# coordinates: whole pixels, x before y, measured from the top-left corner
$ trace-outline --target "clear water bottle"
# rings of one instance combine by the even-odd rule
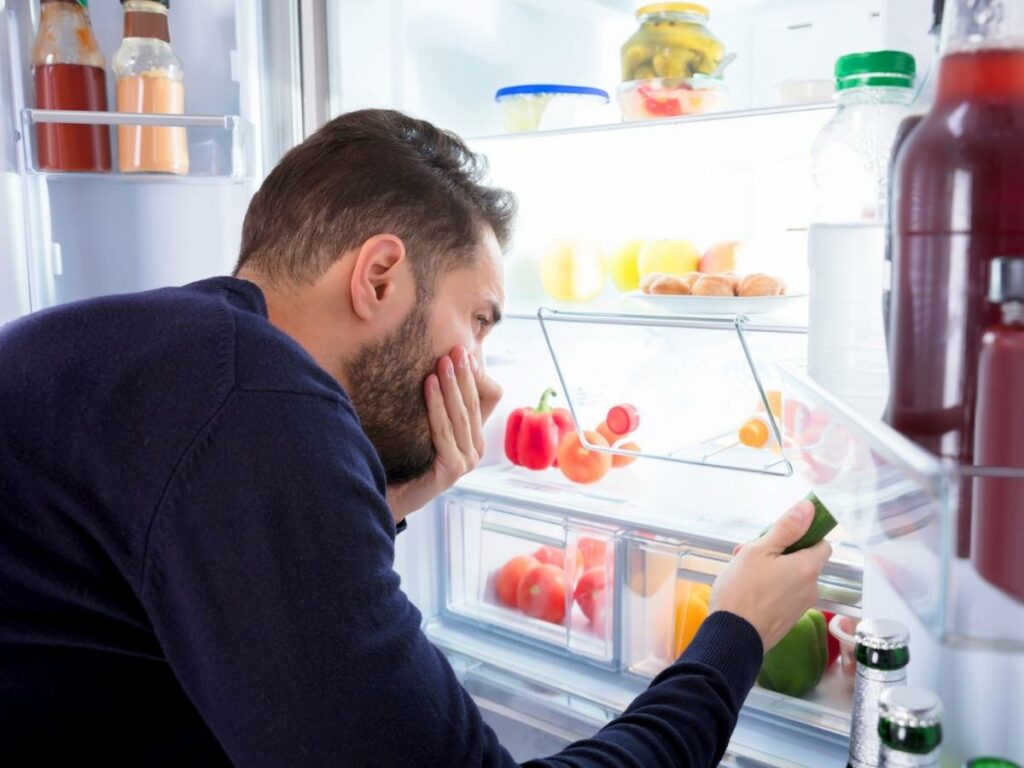
[[[888,368],[883,319],[879,309],[879,298],[885,282],[885,221],[890,157],[893,143],[914,97],[915,61],[911,55],[900,51],[880,51],[845,55],[835,65],[838,110],[816,139],[812,151],[812,165],[817,204],[807,242],[810,276],[809,373],[817,382],[867,417],[877,419],[882,415],[888,394]]]

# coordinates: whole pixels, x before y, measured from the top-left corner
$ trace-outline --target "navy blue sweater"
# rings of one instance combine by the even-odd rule
[[[263,295],[253,283],[219,277],[182,288],[89,301],[35,314],[0,330],[0,751],[6,764],[215,765],[477,766],[513,764],[445,660],[421,632],[421,616],[402,592],[393,565],[395,527],[385,500],[384,472],[344,391],[296,343],[268,323]],[[555,766],[713,766],[721,757],[761,661],[761,644],[751,625],[734,615],[713,614],[682,659],[665,671],[625,714],[594,736],[536,764]]]

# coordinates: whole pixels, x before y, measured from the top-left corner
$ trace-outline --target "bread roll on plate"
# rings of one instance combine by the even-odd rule
[[[783,290],[782,283],[779,279],[773,277],[765,274],[756,273],[747,276],[740,281],[737,294],[742,297],[767,296],[776,296],[781,295]]]
[[[718,275],[704,275],[694,284],[692,292],[693,296],[724,297],[734,297],[733,290],[728,280]]]
[[[691,291],[684,279],[674,275],[662,275],[650,285],[648,292],[654,295],[690,295]]]

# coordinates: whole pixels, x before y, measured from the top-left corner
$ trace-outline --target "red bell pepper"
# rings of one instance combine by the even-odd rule
[[[564,434],[575,430],[570,413],[564,409],[552,409],[548,402],[555,394],[555,389],[549,388],[543,393],[536,409],[528,407],[517,409],[510,414],[506,423],[505,440],[505,454],[513,464],[536,470],[542,470],[556,465],[558,447]]]

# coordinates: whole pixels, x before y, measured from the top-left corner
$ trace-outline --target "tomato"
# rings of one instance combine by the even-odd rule
[[[517,594],[517,605],[522,612],[529,616],[557,624],[561,623],[565,617],[565,600],[566,596],[565,581],[563,569],[551,564],[541,564],[532,568],[520,581]]]
[[[532,556],[541,564],[548,564],[556,566],[561,569],[565,568],[565,550],[560,548],[548,546],[544,546],[535,551]],[[577,550],[576,555],[576,566],[573,572],[574,577],[583,570],[585,563],[583,553]]]
[[[588,537],[581,537],[577,542],[577,552],[581,554],[583,559],[583,564],[586,569],[596,568],[605,565],[607,546],[605,541]]]
[[[604,620],[605,594],[607,583],[607,577],[605,569],[600,567],[590,569],[583,573],[578,582],[574,591],[574,598],[584,614],[595,625]]]
[[[521,555],[512,558],[501,568],[497,576],[496,587],[497,598],[501,604],[514,608],[518,607],[517,602],[517,592],[519,584],[525,574],[540,563],[535,557],[528,555]]]
[[[604,437],[610,446],[614,445],[616,440],[620,439],[621,435],[618,435],[610,429],[606,421],[602,421],[597,427],[595,431],[603,437]]]
[[[639,414],[635,406],[628,404],[613,406],[608,412],[606,418],[606,423],[611,431],[620,436],[628,434],[636,430],[639,426]]]
[[[573,432],[565,436],[558,450],[558,467],[568,479],[577,483],[586,484],[597,482],[607,474],[612,464],[612,458],[610,454],[588,450],[583,447],[577,433]],[[609,447],[608,441],[597,432],[586,431],[584,435],[590,444],[600,447]]]
[[[631,456],[613,455],[612,460],[612,466],[615,468],[621,468],[630,465],[636,460],[636,456]],[[626,442],[616,447],[624,451],[639,453],[641,450],[638,444],[634,442]]]

